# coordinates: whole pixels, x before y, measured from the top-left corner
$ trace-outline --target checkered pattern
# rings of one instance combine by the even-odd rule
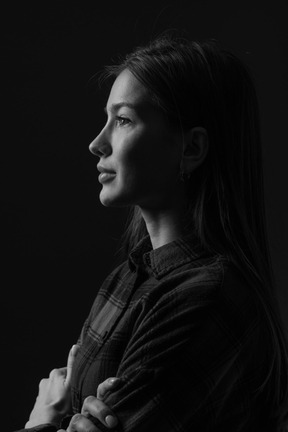
[[[89,315],[83,327],[79,341],[81,348],[76,359],[72,382],[73,411],[79,412],[86,396],[96,394],[98,384],[112,376],[120,377],[121,381],[115,392],[108,395],[105,401],[119,418],[121,426],[117,430],[144,432],[150,431],[181,432],[192,431],[237,432],[274,430],[268,426],[269,404],[265,405],[265,391],[260,389],[267,372],[267,365],[272,355],[269,351],[269,338],[261,306],[251,281],[245,280],[224,255],[211,256],[201,249],[193,236],[182,238],[152,251],[149,237],[144,238],[131,253],[128,260],[112,272],[104,282],[98,293]]]

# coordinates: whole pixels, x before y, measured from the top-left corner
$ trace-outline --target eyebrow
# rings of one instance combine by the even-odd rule
[[[125,102],[119,102],[121,103],[112,104],[109,110],[109,111],[114,112],[118,110],[123,107],[127,107],[136,111],[137,109],[136,105],[131,103]],[[106,105],[104,108],[104,111],[107,115],[108,110]]]

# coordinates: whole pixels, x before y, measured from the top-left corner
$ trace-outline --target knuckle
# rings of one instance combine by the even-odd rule
[[[103,391],[103,387],[104,383],[100,383],[97,388],[97,395],[102,395]]]
[[[95,416],[98,418],[102,416],[103,414],[103,403],[97,398],[93,396],[90,396],[86,397],[82,406],[82,408],[81,412],[84,416],[91,415]]]
[[[43,378],[43,379],[40,380],[39,384],[39,388],[43,387],[45,384],[47,380]]]
[[[79,413],[76,413],[72,418],[69,425],[68,431],[73,432],[79,431],[92,432],[97,432],[98,430],[91,421]]]
[[[79,424],[82,420],[82,417],[80,413],[78,413],[76,414],[72,417],[70,421],[69,428],[68,430],[72,431],[76,431],[77,429],[76,430],[76,425],[80,426],[79,425]]]
[[[49,375],[50,379],[51,378],[57,374],[58,370],[57,369],[53,369],[53,371],[52,369]]]
[[[107,392],[112,391],[112,389],[116,387],[119,381],[117,377],[110,377],[98,385],[97,390],[97,397],[101,399],[102,400]]]
[[[79,413],[78,413],[74,415],[73,416],[71,420],[71,423],[74,424],[75,424],[81,420],[82,419],[82,415]]]
[[[90,395],[86,397],[84,401],[84,405],[85,403],[86,405],[91,403],[94,402],[95,398],[96,399],[94,396]]]

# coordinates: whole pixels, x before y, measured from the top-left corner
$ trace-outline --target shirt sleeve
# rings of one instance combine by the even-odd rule
[[[236,305],[220,300],[216,295],[202,296],[192,286],[189,295],[186,287],[182,291],[170,292],[160,300],[147,312],[144,307],[139,313],[138,322],[125,352],[117,374],[122,380],[115,392],[108,395],[105,401],[119,418],[122,427],[118,430],[144,432],[151,431],[206,431],[214,429],[216,422],[227,425],[232,419],[231,429],[226,430],[240,431],[246,416],[249,394],[246,389],[253,384],[254,377],[245,376],[255,353],[255,322],[247,322],[247,313],[242,317]]]
[[[55,426],[48,424],[44,424],[42,425],[36,426],[32,428],[26,428],[15,431],[16,432],[57,432],[57,428]]]

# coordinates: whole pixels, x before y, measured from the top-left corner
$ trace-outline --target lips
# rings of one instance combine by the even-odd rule
[[[100,173],[100,174],[98,178],[99,182],[102,183],[108,182],[112,180],[113,180],[116,175],[115,171],[113,171],[104,167],[100,165],[98,165],[97,168]]]
[[[100,165],[97,165],[97,168],[100,173],[116,174],[115,173],[115,171],[111,170]]]

